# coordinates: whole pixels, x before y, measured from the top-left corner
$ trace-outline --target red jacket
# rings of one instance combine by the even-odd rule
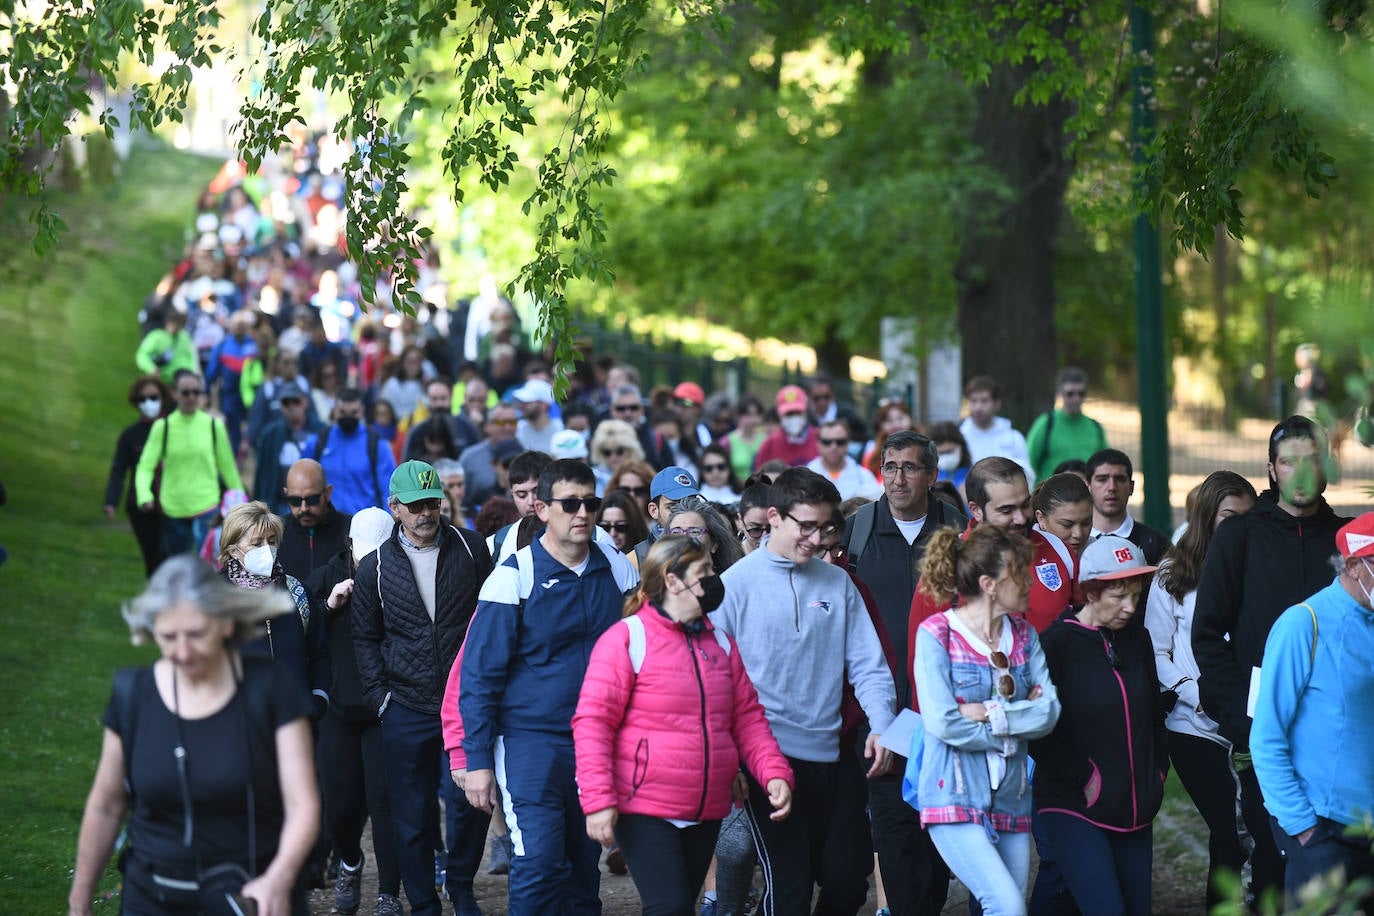
[[[630,629],[624,622],[611,627],[599,639],[592,653],[572,723],[576,757],[576,775],[583,812],[590,814],[615,805],[621,812],[694,821],[723,819],[731,808],[731,786],[742,758],[761,785],[780,777],[793,786],[792,770],[778,746],[732,637],[728,654],[721,647],[708,620],[683,626],[646,603],[636,615],[643,623],[645,638],[642,665],[636,676],[629,653]]]
[[[813,459],[819,456],[819,435],[817,426],[809,426],[804,440],[800,443],[794,443],[789,440],[783,430],[777,429],[764,439],[755,458],[754,469],[758,469],[771,460],[781,460],[794,467],[803,466]]]
[[[1030,568],[1031,586],[1026,619],[1041,633],[1061,615],[1063,611],[1073,603],[1077,572],[1077,558],[1066,544],[1056,536],[1035,528],[1028,533],[1034,550]],[[951,602],[938,602],[925,593],[919,581],[910,610],[908,634],[907,656],[914,666],[916,632],[925,620],[950,608]],[[918,709],[914,688],[911,701],[913,709]],[[963,536],[977,524],[971,520]]]

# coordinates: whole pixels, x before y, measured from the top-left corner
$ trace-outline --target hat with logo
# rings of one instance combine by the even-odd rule
[[[432,466],[420,460],[409,460],[398,466],[391,476],[389,490],[391,496],[406,504],[428,499],[442,499],[444,495],[438,474]]]
[[[696,479],[684,468],[679,466],[669,466],[656,474],[651,483],[650,490],[650,499],[656,499],[661,496],[673,500],[678,500],[688,496],[701,494]]]
[[[530,379],[520,386],[511,391],[509,396],[512,400],[525,403],[542,402],[550,405],[554,403],[554,389],[550,383],[540,379]]]
[[[565,429],[553,434],[550,443],[550,454],[555,459],[580,459],[585,458],[589,455],[586,442],[577,430]]]
[[[672,393],[674,397],[682,400],[689,401],[700,407],[705,401],[705,396],[704,391],[700,385],[694,382],[689,381],[678,384]]]
[[[1126,539],[1115,535],[1104,535],[1088,545],[1080,556],[1078,580],[1080,585],[1092,581],[1108,581],[1152,574],[1158,567],[1146,564],[1143,553],[1139,547]]]
[[[1359,516],[1338,530],[1336,537],[1336,545],[1341,555],[1346,558],[1374,556],[1374,511]]]
[[[779,390],[776,399],[776,409],[779,416],[794,413],[805,413],[808,407],[807,394],[797,385],[786,385]]]

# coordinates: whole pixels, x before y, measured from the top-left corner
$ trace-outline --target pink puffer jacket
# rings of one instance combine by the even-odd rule
[[[731,807],[731,788],[741,757],[762,786],[777,777],[793,786],[793,774],[774,737],[732,637],[727,655],[706,620],[683,626],[646,603],[637,614],[644,624],[645,649],[641,670],[635,675],[629,651],[630,629],[622,621],[603,634],[594,647],[572,722],[581,807],[588,814],[616,805],[620,812],[694,821],[723,819]]]

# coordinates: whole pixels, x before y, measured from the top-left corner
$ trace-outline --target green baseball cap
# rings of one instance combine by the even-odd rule
[[[390,478],[389,491],[391,496],[406,504],[433,498],[442,499],[444,495],[438,475],[434,468],[427,463],[417,460],[410,460],[399,465]]]

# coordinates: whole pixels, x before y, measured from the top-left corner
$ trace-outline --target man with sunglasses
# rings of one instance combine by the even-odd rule
[[[352,516],[337,510],[332,503],[332,486],[328,485],[323,467],[312,459],[301,459],[290,466],[282,492],[284,500],[289,509],[278,551],[278,559],[285,571],[302,582],[307,581],[313,572],[341,552],[346,543]]]
[[[462,783],[470,805],[490,812],[498,783],[514,847],[509,886],[509,913],[513,916],[540,916],[553,912],[599,913],[600,848],[586,836],[574,775],[575,767],[571,722],[593,645],[619,619],[624,596],[639,583],[636,569],[612,545],[593,538],[599,501],[593,470],[582,461],[567,459],[552,462],[539,477],[536,511],[546,530],[502,563],[483,587],[462,659],[459,702],[467,767]]]
[[[1041,415],[1033,422],[1026,436],[1026,444],[1034,469],[1034,480],[1043,480],[1051,476],[1055,468],[1067,460],[1085,460],[1090,456],[1108,446],[1101,424],[1081,412],[1087,395],[1088,377],[1085,371],[1076,367],[1066,367],[1060,372],[1057,391],[1062,406]]]
[[[848,424],[841,419],[821,423],[818,440],[820,455],[805,465],[811,470],[828,477],[838,490],[842,501],[857,496],[876,500],[883,494],[883,488],[874,475],[849,455],[850,433]]]
[[[1322,495],[1327,483],[1323,462],[1328,458],[1325,433],[1308,418],[1294,414],[1277,425],[1271,432],[1268,447],[1269,485],[1249,512],[1225,520],[1216,530],[1199,575],[1192,641],[1200,673],[1198,687],[1203,708],[1218,724],[1221,735],[1232,743],[1233,760],[1239,778],[1242,814],[1255,842],[1250,865],[1256,898],[1268,888],[1283,889],[1284,862],[1275,843],[1259,783],[1249,759],[1251,718],[1269,633],[1280,614],[1330,584],[1337,532],[1349,519],[1336,515]]]
[[[201,408],[205,387],[200,376],[184,368],[175,374],[173,387],[177,409],[167,416],[154,422],[136,468],[135,485],[137,504],[145,512],[161,510],[163,543],[167,557],[195,549],[204,541],[214,517],[218,515],[222,493],[227,490],[241,490],[243,486],[225,425]],[[154,480],[160,470],[159,489],[154,493]]]
[[[447,890],[458,915],[479,914],[471,884],[481,859],[489,819],[486,812],[474,811],[446,776],[440,710],[447,679],[476,609],[478,594],[492,572],[492,560],[480,534],[441,523],[443,493],[436,470],[421,461],[408,461],[390,475],[388,504],[396,525],[382,545],[358,562],[352,591],[354,648],[365,698],[380,720],[388,774],[388,793],[395,829],[402,882],[413,914],[439,916],[442,907],[435,891],[432,824],[437,822],[437,793],[444,790],[447,827]]]
[[[876,741],[894,718],[895,693],[892,676],[862,598],[846,571],[816,559],[818,550],[840,500],[833,483],[806,468],[792,468],[781,473],[770,489],[768,540],[725,572],[726,600],[711,616],[712,623],[734,637],[773,731],[796,776],[793,813],[786,820],[773,821],[766,791],[751,778],[747,812],[764,866],[765,888],[760,913],[809,913],[816,883],[822,887],[816,913],[856,914],[865,901],[872,859],[863,771],[872,779],[888,772],[892,755]],[[872,766],[861,763],[852,749],[840,746],[841,702],[847,679],[872,728],[863,749]]]

